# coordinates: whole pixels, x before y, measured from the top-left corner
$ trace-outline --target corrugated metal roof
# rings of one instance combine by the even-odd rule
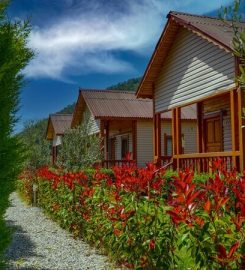
[[[130,92],[125,92],[114,90],[105,90],[85,89],[81,89],[80,94],[83,98],[88,107],[95,118],[123,118],[146,119],[153,119],[153,103],[151,99],[146,99],[136,98],[135,94]],[[194,106],[190,107],[182,108],[182,119],[196,119],[196,111]],[[162,114],[162,118],[167,119],[171,119],[171,112],[167,112]]]
[[[234,35],[234,34],[231,21],[223,21],[220,19],[212,17],[189,14],[178,12],[171,11],[168,16],[171,16],[179,22],[178,19],[184,22],[184,23],[194,27],[206,35],[210,37],[215,41],[215,40],[231,50],[233,50],[232,43],[232,39]],[[242,23],[236,23],[236,25],[240,28],[241,32],[245,30],[245,22],[240,22]]]
[[[184,27],[205,39],[224,50],[231,52],[233,51],[232,44],[233,32],[232,25],[230,21],[223,21],[219,19],[211,17],[203,16],[171,11],[168,15],[168,21],[163,31],[154,51],[146,69],[143,77],[137,91],[137,97],[153,97],[153,89],[152,84],[156,79],[162,67],[170,49],[178,32],[179,27]],[[240,30],[245,31],[245,22],[236,23]]]
[[[54,129],[54,133],[57,135],[63,135],[65,131],[71,127],[72,116],[74,115],[70,114],[51,114],[50,116],[50,120]]]

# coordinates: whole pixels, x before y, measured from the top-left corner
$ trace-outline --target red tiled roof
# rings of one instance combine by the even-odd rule
[[[153,119],[153,103],[151,99],[146,99],[136,98],[135,94],[130,92],[125,92],[114,90],[103,90],[85,89],[81,89],[80,92],[84,100],[94,117],[98,119],[103,118],[123,118],[146,119]],[[187,107],[182,109],[182,119],[196,119],[196,111],[194,107]],[[171,119],[171,112],[167,112],[162,114],[162,118],[167,119]]]
[[[51,114],[49,117],[48,125],[46,134],[46,138],[48,139],[52,139],[54,135],[63,135],[65,131],[71,127],[71,123],[73,115],[71,114]]]

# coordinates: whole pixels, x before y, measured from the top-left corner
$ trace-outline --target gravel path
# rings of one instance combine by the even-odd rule
[[[6,253],[9,263],[8,270],[19,269],[24,270],[32,270],[36,269],[49,270],[78,270],[92,269],[96,270],[107,269],[113,269],[105,256],[99,254],[82,240],[74,240],[71,235],[64,230],[60,228],[57,224],[46,217],[41,209],[36,207],[29,207],[21,201],[16,193],[12,193],[10,198],[11,204],[7,211],[5,220],[9,226],[14,227],[13,241]]]

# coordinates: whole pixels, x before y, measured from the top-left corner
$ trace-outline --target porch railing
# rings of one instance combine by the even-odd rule
[[[134,160],[104,160],[101,162],[101,166],[107,168],[109,168],[115,166],[129,165],[133,165],[137,162]]]
[[[234,152],[218,152],[198,153],[188,154],[174,155],[173,158],[174,165],[181,169],[185,169],[189,168],[198,172],[212,172],[213,170],[213,164],[217,159],[221,159],[224,169],[229,171],[231,168],[235,167],[239,170],[239,160],[238,158],[240,154],[239,150]]]
[[[161,167],[166,165],[172,162],[172,156],[161,156],[160,159],[160,164],[159,164]]]

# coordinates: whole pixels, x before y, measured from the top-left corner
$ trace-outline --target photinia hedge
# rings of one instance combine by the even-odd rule
[[[39,189],[39,202],[49,215],[59,222],[61,226],[70,230],[77,236],[82,237],[87,241],[105,251],[111,258],[127,268],[136,269],[243,269],[244,265],[245,176],[239,176],[235,170],[228,172],[224,170],[220,162],[216,160],[215,165],[217,173],[205,181],[198,182],[198,177],[190,170],[169,175],[166,171],[161,170],[156,172],[156,167],[149,163],[146,168],[138,168],[133,165],[112,168],[112,170],[97,169],[73,173],[67,172],[57,169],[42,168],[37,171],[37,178]],[[27,178],[32,176],[27,174]]]

